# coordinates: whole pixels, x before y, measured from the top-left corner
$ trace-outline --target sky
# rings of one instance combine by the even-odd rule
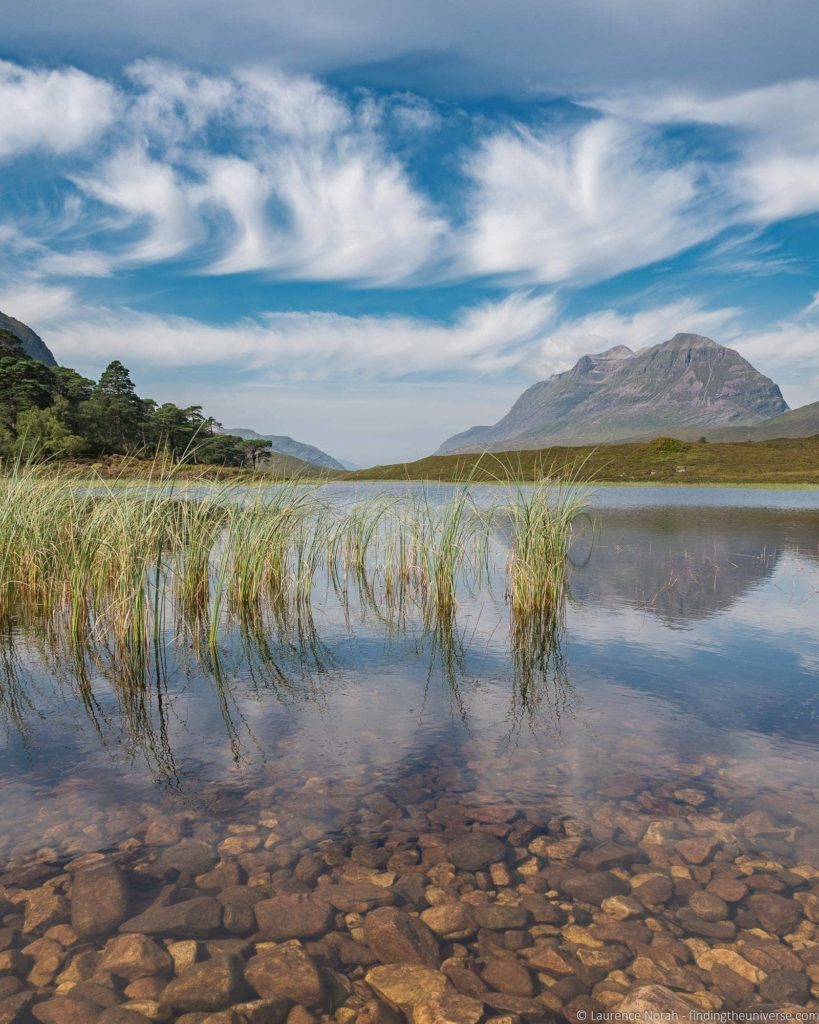
[[[628,0],[413,0],[315,0],[299,7],[279,0],[77,0],[40,0],[36,5],[0,0],[0,310],[27,322],[42,335],[60,362],[93,377],[114,357],[128,365],[141,395],[202,406],[225,425],[293,436],[360,465],[422,457],[458,430],[498,420],[526,386],[572,365],[580,355],[624,343],[635,350],[689,330],[731,345],[778,383],[791,407],[819,400],[819,9],[814,0]]]

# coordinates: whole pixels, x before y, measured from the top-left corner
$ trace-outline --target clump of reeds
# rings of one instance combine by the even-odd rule
[[[554,481],[547,478],[527,488],[517,487],[507,511],[511,521],[512,543],[508,571],[508,590],[513,619],[551,621],[562,615],[565,604],[567,574],[566,563],[574,523],[585,507],[586,499],[582,489],[575,481]]]
[[[76,648],[103,646],[121,666],[123,676],[140,677],[151,658],[155,663],[168,636],[193,635],[195,648],[216,652],[222,631],[237,622],[243,634],[265,645],[271,629],[294,644],[315,642],[313,611],[319,582],[334,593],[346,612],[355,605],[393,625],[414,611],[443,647],[452,644],[460,588],[475,594],[489,574],[490,539],[499,511],[478,506],[469,480],[439,501],[427,490],[388,498],[375,493],[351,504],[333,503],[325,493],[295,480],[258,489],[241,485],[179,485],[173,471],[159,465],[142,483],[95,480],[84,486],[55,472],[20,466],[0,478],[0,626],[41,627],[67,637]],[[514,486],[511,500],[502,510],[511,532],[507,585],[515,646],[542,644],[561,621],[565,604],[567,561],[572,525],[583,503],[578,485],[545,481],[533,487]]]
[[[568,480],[543,479],[529,488],[517,487],[507,513],[511,522],[511,547],[507,573],[507,593],[510,609],[510,631],[515,695],[522,708],[532,710],[542,701],[554,682],[562,679],[561,637],[569,586],[568,557],[575,523],[585,508],[586,498],[583,487],[576,477]],[[561,693],[566,689],[561,682],[554,692]]]

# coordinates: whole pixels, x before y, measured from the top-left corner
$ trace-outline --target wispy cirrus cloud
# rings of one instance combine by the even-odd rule
[[[724,130],[734,156],[721,170],[739,210],[739,218],[749,222],[766,223],[819,210],[819,103],[819,79],[805,78],[717,96],[687,91],[612,94],[591,99],[590,105],[611,115],[656,126],[683,125],[702,125]]]
[[[35,279],[24,279],[0,282],[0,309],[29,324],[40,324],[48,328],[50,324],[59,322],[77,315],[77,302],[75,293],[69,286],[44,283]]]
[[[195,261],[201,274],[232,274],[253,271],[309,280],[349,280],[374,285],[407,280],[436,258],[448,226],[427,197],[414,187],[400,161],[387,150],[369,106],[352,107],[313,79],[258,71],[214,78],[153,61],[136,63],[128,72],[138,92],[127,103],[127,141],[113,141],[114,153],[73,180],[84,195],[118,212],[120,229],[138,237],[122,243],[120,258],[124,264],[186,257]],[[229,138],[229,149],[214,139],[223,134]],[[405,113],[410,107],[403,97],[397,107]]]
[[[122,147],[91,174],[74,177],[75,184],[87,195],[115,209],[120,217],[112,226],[124,230],[135,229],[139,236],[119,253],[117,258],[120,265],[161,261],[183,254],[206,236],[192,197],[193,188],[182,181],[173,166],[151,158],[144,145]]]
[[[721,209],[706,167],[692,160],[672,162],[655,134],[616,118],[601,118],[578,127],[550,132],[518,129],[491,135],[468,161],[473,185],[470,221],[464,233],[463,264],[467,272],[506,275],[546,283],[594,281],[661,260],[718,233],[727,223],[727,212]]]
[[[458,122],[469,127],[452,153],[437,145],[435,176],[450,176],[447,202],[435,201],[409,170],[408,154],[433,129],[444,139],[437,105],[404,92],[387,96],[336,90],[314,78],[265,68],[212,75],[157,60],[132,63],[117,86],[72,68],[42,72],[1,64],[0,87],[12,96],[0,136],[11,156],[49,144],[65,161],[54,168],[54,191],[67,188],[75,227],[66,238],[59,238],[60,215],[51,216],[46,243],[54,253],[43,272],[72,272],[66,256],[76,249],[78,277],[89,266],[88,253],[106,251],[109,268],[175,261],[199,275],[261,274],[281,280],[338,281],[369,288],[490,277],[508,281],[577,287],[666,261],[697,245],[716,240],[728,229],[750,229],[819,209],[819,132],[813,112],[819,99],[819,79],[804,80],[710,98],[687,93],[613,93],[575,99],[573,118],[525,123],[458,112]],[[720,131],[720,146],[682,147],[674,132],[692,125]]]

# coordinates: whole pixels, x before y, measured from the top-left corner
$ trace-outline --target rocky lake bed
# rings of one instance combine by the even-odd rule
[[[359,793],[353,807],[346,792],[314,776],[284,793],[282,785],[211,795],[210,817],[137,808],[122,812],[118,828],[130,836],[109,850],[70,857],[100,822],[75,818],[44,836],[45,845],[26,858],[9,855],[0,878],[0,1021],[15,1022],[31,1016],[45,1024],[137,1024],[141,1021],[228,1022],[397,1021],[451,1022],[581,1020],[651,997],[659,1010],[819,1009],[819,805],[816,790],[770,795],[720,779],[727,766],[714,757],[675,765],[679,783],[658,785],[636,773],[617,773],[569,813],[558,796],[530,805],[491,802],[471,785],[469,765],[444,764]]]

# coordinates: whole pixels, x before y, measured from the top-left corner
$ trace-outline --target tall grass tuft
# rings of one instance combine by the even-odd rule
[[[77,659],[97,650],[132,687],[163,657],[164,646],[178,636],[188,638],[190,647],[218,665],[220,638],[233,624],[271,660],[269,638],[317,649],[314,607],[331,592],[347,614],[373,614],[393,629],[415,615],[443,649],[454,649],[459,595],[477,593],[490,576],[493,533],[501,517],[509,532],[509,557],[505,570],[514,648],[525,658],[538,657],[562,622],[567,588],[567,557],[573,525],[583,505],[582,488],[575,477],[564,482],[545,480],[530,488],[511,484],[511,496],[502,508],[481,506],[468,479],[439,500],[437,491],[424,490],[391,497],[373,494],[351,503],[333,501],[326,492],[295,480],[261,488],[178,480],[173,471],[160,464],[139,483],[96,479],[84,484],[61,477],[58,471],[18,465],[0,477],[0,630],[39,629],[72,645]]]

